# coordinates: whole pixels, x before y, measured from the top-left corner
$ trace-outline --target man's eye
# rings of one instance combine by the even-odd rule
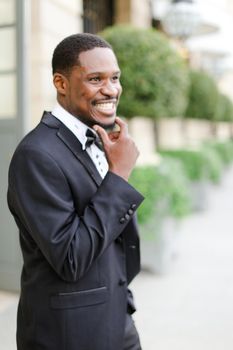
[[[100,81],[100,77],[93,77],[89,79],[90,81],[95,82],[99,82]]]
[[[115,81],[119,80],[119,76],[113,76],[112,80],[113,79]]]

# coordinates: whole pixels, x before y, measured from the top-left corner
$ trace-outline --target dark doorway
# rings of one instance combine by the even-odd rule
[[[114,14],[114,0],[83,0],[83,14],[84,32],[92,33],[94,34],[104,29],[104,28],[113,24]]]

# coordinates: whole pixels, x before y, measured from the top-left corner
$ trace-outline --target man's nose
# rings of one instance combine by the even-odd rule
[[[117,84],[110,81],[106,82],[101,88],[101,93],[106,96],[113,97],[117,97],[120,91],[120,87]]]

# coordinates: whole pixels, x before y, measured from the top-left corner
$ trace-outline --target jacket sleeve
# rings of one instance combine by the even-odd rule
[[[40,249],[45,258],[62,279],[69,281],[75,281],[82,277],[92,264],[95,259],[109,246],[125,228],[134,212],[143,200],[143,196],[123,179],[114,173],[108,172],[106,176],[86,207],[82,216],[78,216],[74,206],[71,190],[63,172],[57,163],[49,154],[33,149],[24,148],[15,154],[10,167],[9,176],[8,202],[9,207],[16,219],[30,235]]]

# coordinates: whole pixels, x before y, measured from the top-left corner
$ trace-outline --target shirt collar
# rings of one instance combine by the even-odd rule
[[[82,145],[82,149],[85,150],[85,146],[86,142],[87,139],[86,134],[87,129],[91,129],[88,126],[75,117],[66,110],[65,110],[58,102],[52,111],[52,114],[64,124],[78,139]],[[92,129],[91,128],[92,132],[96,132]]]

